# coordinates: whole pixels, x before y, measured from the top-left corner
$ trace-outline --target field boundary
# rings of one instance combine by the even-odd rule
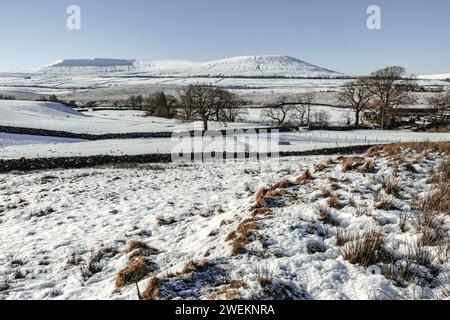
[[[127,155],[119,156],[105,155],[78,157],[40,158],[2,159],[0,159],[0,173],[6,173],[14,171],[18,171],[27,172],[41,170],[68,169],[74,169],[87,168],[108,165],[133,164],[170,163],[179,163],[172,161],[172,154],[143,154],[141,155]],[[354,154],[362,154],[374,145],[360,145],[358,146],[352,146],[301,151],[279,152],[278,157],[308,156]],[[222,159],[261,159],[258,155],[248,153],[234,154],[225,152]],[[192,153],[191,158],[194,164],[194,160],[199,161],[198,159],[204,159],[203,154],[196,154]],[[215,161],[225,161],[223,160],[218,160],[218,155],[214,161],[210,159],[204,162]],[[268,157],[264,155],[265,160]]]
[[[50,137],[80,139],[85,140],[96,141],[103,140],[124,139],[155,138],[170,138],[178,132],[188,132],[191,136],[204,131],[199,130],[164,132],[145,132],[123,133],[93,134],[76,133],[61,131],[43,129],[19,127],[4,126],[0,126],[0,132],[11,134],[15,134]],[[241,131],[241,130],[245,133],[248,131],[254,131],[258,133],[263,130],[267,130],[267,132],[271,132],[273,130],[277,130],[280,132],[288,132],[292,131],[289,127],[258,127],[256,128],[242,128],[218,130],[210,130],[207,132],[216,132],[225,135],[226,133],[234,130]]]

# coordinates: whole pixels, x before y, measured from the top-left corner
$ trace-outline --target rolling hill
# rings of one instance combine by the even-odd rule
[[[289,56],[243,56],[213,61],[203,62],[176,60],[150,61],[146,60],[94,59],[78,59],[60,60],[47,66],[37,69],[37,71],[54,74],[100,74],[111,73],[130,74],[144,76],[175,77],[223,77],[276,78],[280,77],[293,78],[332,78],[344,76],[342,74],[328,69],[317,66]]]

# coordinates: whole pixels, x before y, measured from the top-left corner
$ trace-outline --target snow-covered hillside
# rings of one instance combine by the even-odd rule
[[[342,76],[342,74],[287,56],[244,56],[214,61],[203,62],[199,62],[176,60],[153,61],[139,60],[93,59],[62,60],[36,70],[48,73],[76,74],[107,73],[113,72],[137,74],[151,76],[199,77],[286,77],[305,78],[309,77],[330,78]]]
[[[155,117],[149,117],[145,116],[145,112],[137,111],[117,111],[81,113],[58,103],[14,100],[0,100],[0,126],[6,126],[61,131],[83,134],[131,133],[142,132],[162,132],[185,131],[200,129],[203,127],[202,122],[194,122],[186,123],[173,119],[167,119]],[[210,129],[227,129],[261,127],[261,124],[249,123],[230,123],[226,125],[222,123],[215,122],[211,122]]]

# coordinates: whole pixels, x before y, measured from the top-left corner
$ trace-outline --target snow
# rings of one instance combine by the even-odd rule
[[[126,155],[136,155],[160,153],[169,154],[185,153],[222,152],[234,152],[238,150],[245,151],[245,146],[249,146],[249,150],[264,153],[271,151],[275,152],[282,151],[303,151],[359,145],[382,144],[397,142],[420,141],[448,141],[448,133],[422,133],[391,131],[359,130],[345,132],[327,131],[320,131],[306,131],[293,133],[263,134],[258,135],[250,132],[244,135],[234,135],[232,131],[230,136],[218,137],[214,140],[208,137],[200,137],[177,139],[178,133],[172,138],[130,139],[122,139],[91,141],[81,141],[71,140],[67,142],[63,140],[58,143],[45,144],[42,140],[33,145],[29,145],[25,148],[19,145],[5,143],[6,146],[0,148],[0,159],[35,158],[111,155],[119,156]],[[0,138],[0,146],[4,143]],[[260,150],[256,149],[259,145]]]
[[[418,77],[419,79],[426,80],[445,80],[450,79],[450,73],[446,73],[448,74],[440,74],[426,75],[422,75]]]
[[[183,123],[177,120],[173,120],[153,117],[144,117],[144,113],[111,111],[110,113],[100,112],[101,116],[96,116],[98,112],[83,114],[58,103],[28,101],[10,100],[0,100],[0,125],[7,126],[52,130],[79,133],[97,134],[116,133],[157,132],[187,131],[197,129],[201,130],[203,126],[201,122]],[[255,124],[237,123],[230,123],[227,128],[231,128],[255,127]],[[211,129],[226,129],[225,124],[211,122]],[[125,117],[120,117],[121,113]],[[111,113],[111,117],[107,116]]]
[[[267,276],[277,285],[284,288],[280,293],[299,299],[386,299],[410,296],[410,292],[422,292],[412,286],[402,289],[381,275],[374,275],[365,268],[351,264],[343,259],[335,242],[337,227],[317,222],[316,209],[324,200],[316,199],[315,194],[330,176],[341,180],[349,178],[348,185],[340,183],[339,195],[347,200],[353,187],[360,189],[367,201],[371,201],[373,195],[379,186],[372,183],[372,174],[342,173],[337,164],[322,172],[313,173],[316,177],[311,184],[290,190],[297,197],[282,199],[283,205],[272,207],[270,216],[258,217],[259,228],[253,232],[245,252],[231,257],[231,243],[224,240],[248,215],[259,186],[272,184],[283,179],[293,179],[306,169],[325,161],[325,157],[305,157],[243,162],[191,164],[187,165],[146,165],[121,169],[111,168],[36,172],[24,175],[0,175],[0,202],[4,211],[0,215],[0,275],[9,279],[10,288],[0,292],[0,299],[138,299],[135,285],[126,286],[119,294],[114,286],[117,273],[127,265],[128,257],[125,251],[131,240],[138,240],[158,249],[160,253],[150,256],[151,262],[156,265],[156,270],[138,283],[142,292],[152,276],[161,277],[166,290],[160,292],[162,299],[175,298],[211,299],[232,280],[243,280],[248,286],[236,290],[237,297],[245,299],[264,298],[280,298],[264,291],[258,283],[258,277]],[[354,216],[353,209],[345,199],[346,207],[340,211],[333,210],[333,214],[346,229],[381,228],[379,223],[383,221],[383,229],[392,250],[400,250],[416,236],[412,230],[402,234],[398,227],[401,211],[386,211],[374,209],[372,216]],[[440,162],[435,155],[417,163],[418,174],[411,174],[396,167],[381,159],[376,164],[379,174],[392,176],[395,171],[402,184],[403,196],[399,203],[407,209],[407,201],[427,192],[426,177],[433,166]],[[86,279],[82,278],[80,265],[68,264],[72,255],[84,260],[80,264],[85,265],[94,252],[107,247],[115,249],[100,257],[100,270]],[[165,279],[166,274],[179,272],[190,260],[211,262],[206,271],[187,275],[181,278]],[[313,254],[308,253],[307,244],[312,242],[322,243],[326,252]],[[158,225],[158,217],[174,219],[172,224]],[[310,231],[312,226],[326,231],[326,237]],[[13,277],[19,269],[25,278]]]
[[[198,62],[177,60],[173,61],[167,60],[160,61],[100,59],[61,60],[40,70],[51,73],[79,73],[102,72],[101,68],[108,72],[114,71],[121,72],[152,76],[202,77],[299,77],[303,78],[308,77],[323,77],[327,78],[341,76],[341,74],[327,69],[316,66],[288,56],[244,56],[214,61],[202,62]]]
[[[0,150],[6,147],[11,146],[26,146],[40,144],[51,144],[75,142],[81,142],[84,140],[78,139],[64,138],[41,136],[16,134],[0,133]]]

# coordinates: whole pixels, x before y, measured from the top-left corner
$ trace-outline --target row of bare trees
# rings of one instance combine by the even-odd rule
[[[430,106],[431,114],[433,121],[439,124],[444,124],[448,125],[450,116],[450,93],[441,93],[441,94],[428,98],[428,105]]]
[[[211,121],[224,122],[222,123],[234,122],[247,113],[244,107],[246,102],[233,93],[222,88],[204,85],[189,85],[179,93],[178,97],[168,95],[163,92],[157,92],[148,96],[136,95],[130,96],[124,104],[128,107],[146,111],[151,116],[167,118],[176,118],[185,121],[202,121],[204,131],[208,130],[208,122]],[[118,107],[121,103],[116,101],[113,107]]]
[[[264,119],[270,121],[273,125],[278,126],[292,125],[295,126],[304,126],[309,125],[311,118],[311,107],[315,97],[314,91],[292,96],[283,96],[277,101],[277,105],[265,108],[262,115]],[[321,115],[315,114],[314,117],[317,118],[324,119],[325,117],[323,113]]]
[[[182,112],[182,119],[186,121],[198,120],[203,122],[203,129],[208,131],[208,121],[214,121],[226,123],[229,122],[234,122],[247,113],[246,109],[244,107],[246,103],[235,94],[222,88],[202,85],[190,85],[179,94],[180,108]]]
[[[348,83],[340,94],[339,101],[347,105],[352,107],[355,115],[355,125],[358,126],[361,120],[361,114],[367,110],[373,114],[370,120],[377,124],[382,129],[386,129],[392,127],[395,123],[398,117],[398,111],[400,107],[408,106],[413,104],[417,101],[412,94],[412,89],[416,84],[415,76],[407,76],[405,68],[401,67],[387,67],[374,72],[368,76],[359,78],[358,80]],[[438,105],[441,104],[437,101],[433,101]]]

